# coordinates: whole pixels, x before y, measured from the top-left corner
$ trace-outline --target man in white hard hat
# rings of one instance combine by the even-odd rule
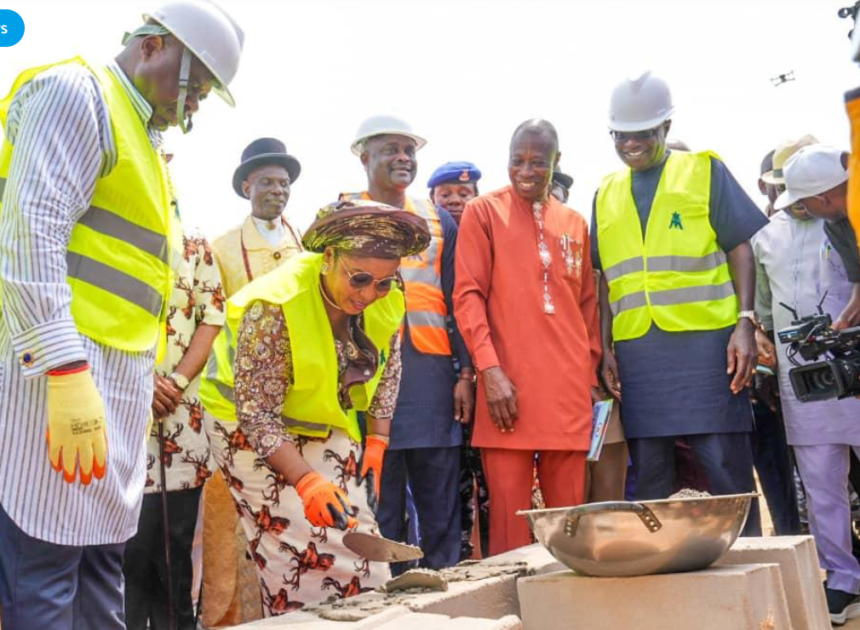
[[[847,153],[828,145],[812,144],[798,149],[783,165],[784,190],[773,204],[780,211],[769,225],[756,236],[755,247],[762,254],[760,264],[767,270],[781,263],[786,269],[770,283],[772,310],[773,329],[788,327],[795,318],[791,312],[778,305],[783,301],[801,316],[814,314],[823,297],[822,309],[836,317],[833,328],[843,328],[860,324],[860,267],[853,235],[846,220]],[[799,403],[790,382],[788,372],[793,366],[786,357],[787,345],[780,344],[780,391],[789,443],[793,446],[796,461],[807,496],[810,531],[815,538],[821,567],[827,571],[825,591],[833,625],[842,625],[847,619],[860,616],[860,565],[852,553],[851,511],[847,487],[850,448],[860,457],[860,401],[852,398]],[[788,241],[788,230],[776,243],[769,243],[779,232],[779,222],[789,223],[797,211],[805,212],[802,226],[793,227],[794,239]],[[839,248],[849,250],[845,257],[832,250]],[[794,287],[787,279],[797,279]],[[805,363],[800,356],[795,361]]]
[[[454,259],[458,227],[448,211],[434,206],[429,200],[407,197],[406,190],[417,174],[417,152],[426,142],[403,120],[394,116],[377,116],[364,120],[350,149],[359,157],[367,175],[368,191],[341,197],[371,199],[404,209],[426,219],[432,236],[430,247],[423,254],[403,259],[401,271],[406,287],[406,314],[401,345],[402,377],[396,408],[387,440],[376,434],[378,427],[369,426],[364,458],[382,466],[380,501],[377,518],[383,536],[406,541],[404,524],[408,481],[414,501],[424,556],[421,565],[437,570],[459,562],[461,521],[459,492],[460,452],[463,440],[462,423],[470,421],[473,404],[473,373],[470,358],[454,321],[449,336],[448,319],[453,313]],[[455,376],[452,354],[460,363],[460,377]]]
[[[596,195],[591,244],[595,267],[601,270],[601,307],[604,354],[602,375],[608,390],[623,402],[622,418],[631,453],[638,499],[662,499],[674,492],[674,439],[684,435],[704,468],[712,494],[748,493],[754,489],[750,436],[752,417],[747,390],[756,362],[754,295],[755,269],[749,238],[768,222],[715,154],[667,151],[666,142],[674,109],[668,84],[650,72],[619,83],[612,93],[608,128],[625,169],[605,177]],[[758,512],[751,515],[745,532],[759,533]]]
[[[2,299],[0,326],[0,437],[5,450],[0,462],[0,600],[3,630],[44,628],[124,629],[121,567],[124,544],[136,531],[146,472],[146,438],[152,396],[155,349],[165,322],[174,256],[180,256],[177,208],[160,148],[160,132],[176,124],[187,130],[204,97],[213,90],[232,105],[228,85],[237,70],[243,35],[230,18],[212,3],[182,0],[144,16],[146,24],[124,39],[125,49],[106,67],[79,58],[22,72],[0,106],[5,139],[0,156],[0,247]]]

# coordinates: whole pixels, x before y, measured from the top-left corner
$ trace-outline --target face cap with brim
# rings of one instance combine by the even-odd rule
[[[813,144],[802,148],[789,158],[783,167],[786,189],[774,202],[773,207],[779,211],[805,199],[825,193],[848,181],[848,173],[842,162],[843,151],[829,145]]]
[[[326,206],[319,211],[315,220],[303,236],[303,245],[307,251],[322,253],[329,247],[351,254],[360,256],[391,259],[415,255],[425,250],[429,245],[431,236],[425,219],[406,211],[377,202],[361,200],[343,200]]]
[[[472,163],[467,161],[452,161],[444,164],[437,168],[432,174],[427,185],[431,189],[439,185],[450,183],[458,184],[475,183],[481,179],[482,175],[481,171]]]
[[[780,185],[785,183],[784,172],[784,166],[789,158],[805,146],[809,146],[814,144],[818,144],[818,140],[813,136],[808,134],[796,140],[788,140],[779,145],[774,151],[772,160],[773,164],[773,169],[763,174],[761,178],[766,184],[773,185]]]
[[[242,189],[242,184],[252,171],[263,166],[273,164],[283,166],[288,172],[291,184],[295,183],[301,173],[301,166],[297,159],[287,153],[284,143],[274,138],[259,138],[248,145],[242,153],[241,163],[234,173],[232,182],[234,190],[240,197],[247,198]]]

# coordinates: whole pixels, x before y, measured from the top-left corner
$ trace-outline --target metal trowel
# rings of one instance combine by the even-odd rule
[[[370,561],[390,563],[414,560],[423,558],[424,554],[420,548],[381,537],[361,532],[348,532],[343,537],[343,544],[352,552]]]

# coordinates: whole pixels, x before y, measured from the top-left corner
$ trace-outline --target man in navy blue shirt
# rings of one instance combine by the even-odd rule
[[[405,523],[407,483],[415,505],[424,567],[436,569],[454,565],[459,561],[461,520],[459,493],[460,452],[463,441],[462,423],[471,420],[474,397],[472,364],[455,322],[452,335],[448,331],[449,317],[453,314],[454,262],[457,226],[448,211],[435,207],[430,201],[406,197],[406,191],[417,173],[417,152],[426,141],[414,134],[405,121],[390,116],[377,116],[362,123],[352,149],[359,156],[367,174],[367,192],[349,196],[376,200],[412,212],[426,219],[432,235],[431,245],[423,254],[403,260],[401,273],[406,284],[407,310],[401,344],[402,375],[401,386],[384,461],[377,521],[384,536],[396,540],[407,540]],[[461,366],[459,377],[455,374],[453,357]]]

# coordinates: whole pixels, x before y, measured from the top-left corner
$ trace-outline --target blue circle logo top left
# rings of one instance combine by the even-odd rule
[[[23,37],[25,31],[25,27],[23,19],[17,12],[7,9],[0,9],[0,47],[11,47],[18,43]]]

